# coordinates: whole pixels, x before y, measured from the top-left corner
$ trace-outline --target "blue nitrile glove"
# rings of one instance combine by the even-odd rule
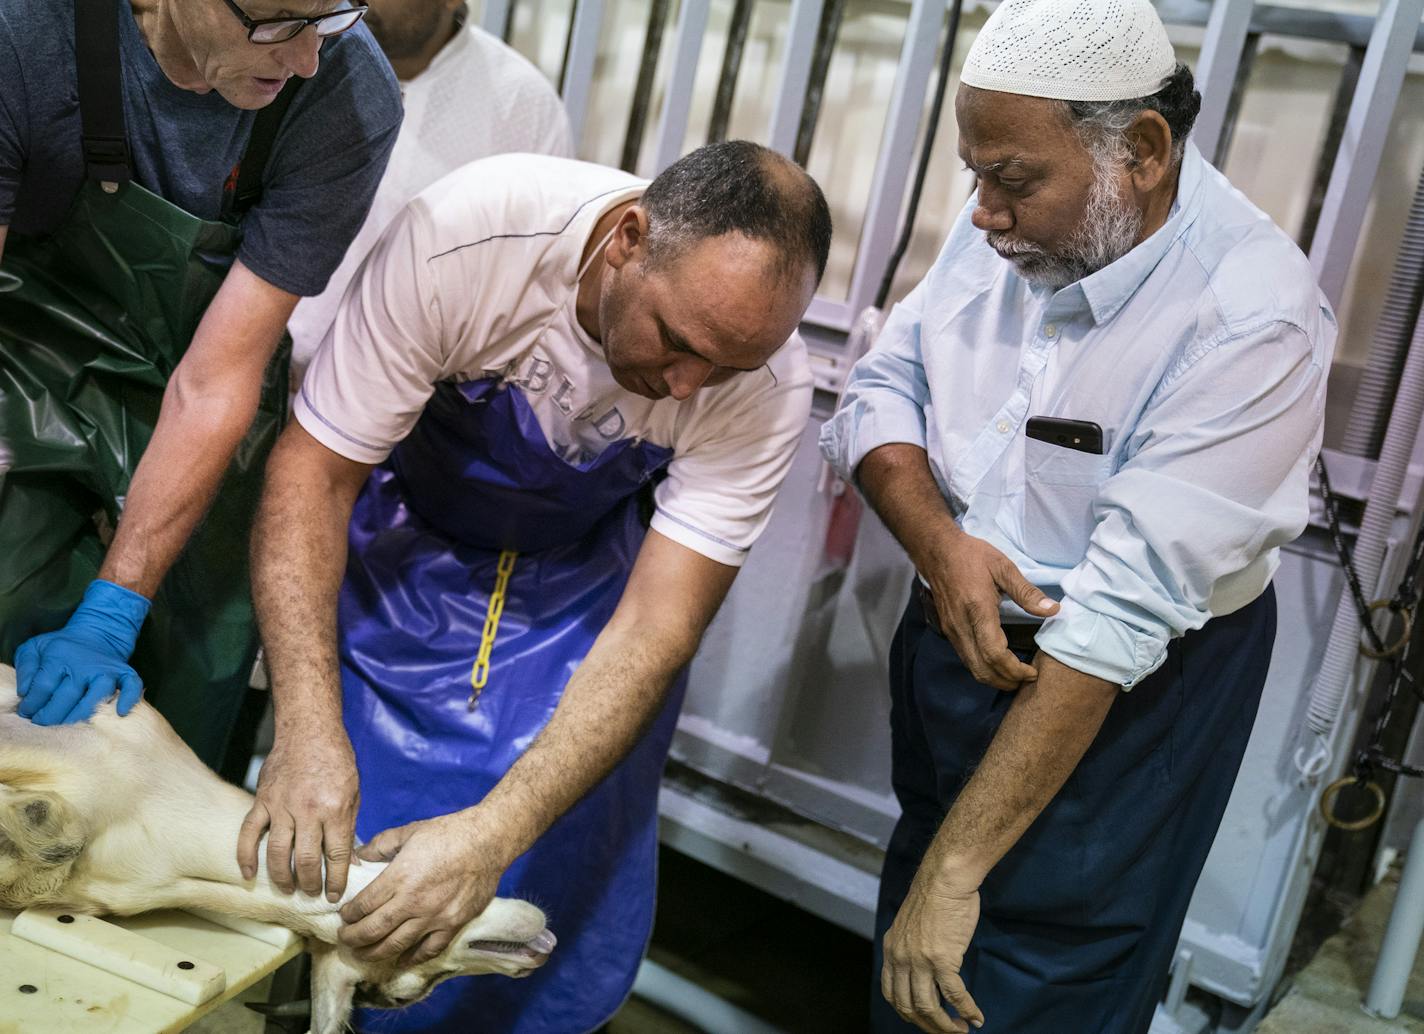
[[[127,662],[151,604],[147,598],[106,580],[94,580],[64,628],[28,639],[16,650],[17,693],[22,698],[17,713],[39,725],[67,724],[87,720],[98,705],[118,692],[117,713],[125,716],[141,699],[143,682]]]

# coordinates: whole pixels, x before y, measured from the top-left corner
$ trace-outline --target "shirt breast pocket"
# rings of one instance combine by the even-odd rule
[[[1113,459],[1110,455],[1091,454],[1033,439],[1025,439],[1025,483],[1024,546],[1027,553],[1041,563],[1065,567],[1074,566],[1082,560],[1095,524],[1092,508],[1102,484],[1111,475]]]

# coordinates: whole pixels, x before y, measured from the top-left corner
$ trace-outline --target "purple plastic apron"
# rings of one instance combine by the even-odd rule
[[[358,835],[368,839],[385,828],[458,810],[479,801],[509,769],[551,717],[567,681],[613,613],[645,532],[638,515],[637,491],[671,460],[672,450],[624,439],[577,466],[553,453],[519,386],[487,380],[440,386],[415,429],[362,489],[350,527],[350,560],[340,599],[341,657],[346,722],[362,777]],[[426,1001],[397,1012],[363,1011],[356,1020],[359,1030],[578,1034],[604,1024],[627,996],[650,935],[654,908],[658,786],[685,684],[680,676],[656,721],[628,757],[509,869],[498,894],[529,899],[545,910],[560,944],[545,967],[521,981],[495,975],[449,980]],[[501,548],[518,550],[485,686],[473,713],[468,707],[472,674]]]

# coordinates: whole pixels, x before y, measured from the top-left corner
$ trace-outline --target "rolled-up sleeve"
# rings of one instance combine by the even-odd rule
[[[840,475],[850,481],[863,458],[874,449],[892,442],[926,446],[925,409],[930,396],[921,353],[921,320],[927,280],[920,283],[903,301],[894,306],[872,349],[853,368],[836,414],[822,426],[819,442],[824,457]]]
[[[1321,441],[1325,383],[1333,339],[1333,325],[1312,336],[1293,324],[1274,322],[1207,346],[1184,358],[1155,391],[1127,446],[1127,459],[1103,485],[1094,505],[1095,526],[1084,560],[1064,576],[1062,609],[1046,622],[1036,638],[1041,649],[1072,668],[1129,688],[1161,665],[1171,639],[1250,602],[1264,590],[1276,565],[1275,550],[1302,532],[1308,517],[1309,470]]]

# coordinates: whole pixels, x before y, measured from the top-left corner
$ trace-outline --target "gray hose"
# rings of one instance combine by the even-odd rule
[[[1371,485],[1353,555],[1360,582],[1367,594],[1376,590],[1404,479],[1424,414],[1424,320],[1416,317],[1412,340],[1403,362],[1403,368]],[[1329,735],[1339,717],[1358,655],[1360,621],[1348,589],[1341,594],[1327,646],[1313,686],[1307,719],[1308,729],[1323,737]]]
[[[1344,453],[1373,459],[1378,456],[1410,340],[1424,295],[1424,174],[1420,174],[1383,309],[1376,325],[1367,364],[1362,374],[1341,448]]]

